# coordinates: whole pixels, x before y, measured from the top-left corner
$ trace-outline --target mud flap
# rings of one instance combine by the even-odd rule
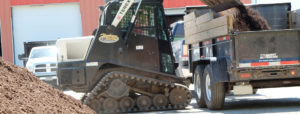
[[[221,58],[216,61],[213,61],[209,64],[212,69],[213,79],[212,79],[214,83],[223,82],[228,82],[229,80],[229,75],[227,71],[227,65],[226,58]]]

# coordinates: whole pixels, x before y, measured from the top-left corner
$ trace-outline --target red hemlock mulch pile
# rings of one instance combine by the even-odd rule
[[[80,101],[75,99],[70,96],[66,95],[61,91],[57,90],[56,89],[40,80],[31,73],[24,68],[19,67],[4,61],[0,56],[0,113],[8,114],[13,113],[34,113],[38,114],[51,113],[60,113],[71,114],[75,113],[86,114],[94,114],[95,112],[87,106],[82,104]]]

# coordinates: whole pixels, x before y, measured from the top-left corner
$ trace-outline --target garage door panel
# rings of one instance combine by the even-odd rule
[[[14,49],[14,56],[15,64],[20,65],[18,66],[23,66],[23,62],[18,59],[18,55],[23,54],[24,52],[24,48],[23,43],[33,41],[41,41],[56,40],[61,37],[71,37],[82,36],[82,28],[79,3],[67,3],[63,4],[56,4],[38,5],[18,6],[14,6],[12,9],[13,31]]]

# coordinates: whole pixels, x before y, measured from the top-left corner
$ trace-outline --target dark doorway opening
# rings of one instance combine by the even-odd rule
[[[2,58],[2,40],[1,27],[1,21],[0,23],[0,55]]]

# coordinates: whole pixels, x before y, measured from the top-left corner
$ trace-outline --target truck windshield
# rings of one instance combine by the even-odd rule
[[[173,28],[172,31],[171,39],[172,41],[176,41],[184,39],[184,23],[182,22],[177,22]]]
[[[31,59],[38,58],[42,58],[47,57],[52,58],[56,58],[57,52],[55,48],[35,48],[37,49],[32,49],[30,56]]]

